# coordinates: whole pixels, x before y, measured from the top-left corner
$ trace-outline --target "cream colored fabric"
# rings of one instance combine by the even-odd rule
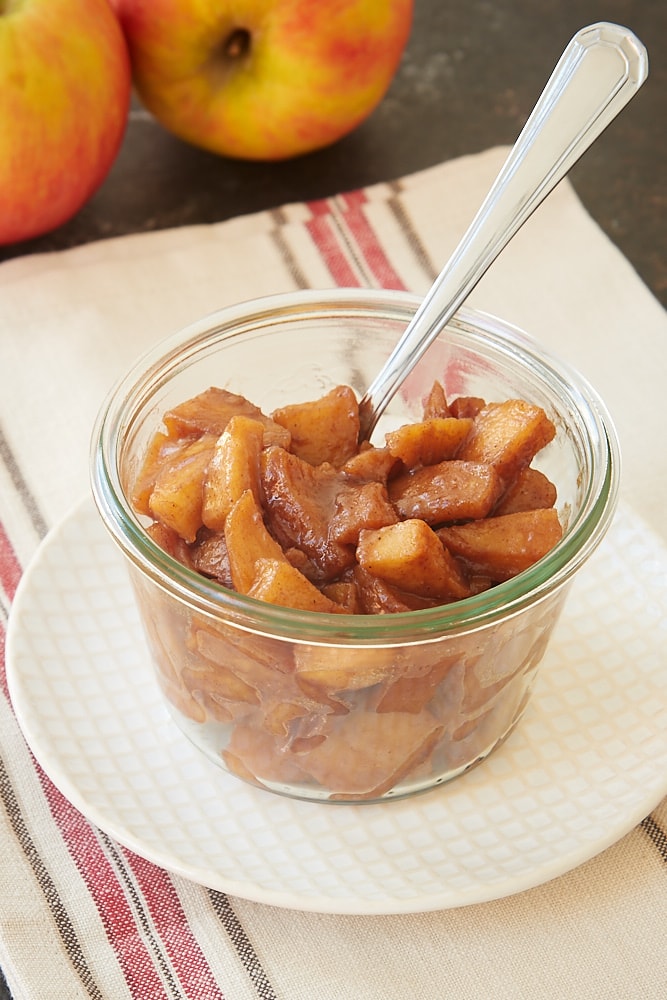
[[[458,998],[653,1000],[667,996],[667,804],[603,854],[554,882],[503,900],[437,913],[369,918],[302,914],[219,896],[174,876],[159,914],[141,908],[126,881],[121,900],[113,879],[135,870],[107,837],[70,813],[31,759],[17,727],[4,685],[0,697],[0,961],[17,1000],[183,996],[235,1000],[362,1000]],[[51,255],[17,258],[0,265],[0,557],[3,635],[17,579],[45,533],[88,488],[88,449],[92,423],[105,394],[133,360],[160,338],[225,304],[304,286],[331,287],[346,273],[361,285],[393,283],[423,294],[468,224],[506,153],[495,149],[319,205],[296,205],[223,223],[110,240]],[[624,258],[585,212],[567,181],[540,208],[474,292],[470,303],[517,324],[582,370],[605,398],[619,429],[624,459],[624,500],[666,540],[667,454],[662,438],[667,414],[667,316]],[[73,860],[62,829],[69,822],[69,837],[90,839],[110,867],[106,903]],[[361,246],[366,223],[383,251],[383,259],[346,251],[348,230]],[[322,218],[338,241],[338,260],[323,251]]]

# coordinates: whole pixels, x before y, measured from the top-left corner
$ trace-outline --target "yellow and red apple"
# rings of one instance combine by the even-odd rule
[[[90,197],[103,181],[117,154],[125,129],[130,98],[131,76],[127,47],[120,25],[107,0],[0,0],[0,243],[12,243],[46,233],[68,220]]]
[[[412,22],[413,0],[111,0],[121,20],[129,44],[136,90],[144,105],[168,130],[186,141],[219,154],[244,159],[267,160],[284,159],[329,145],[362,122],[383,98],[396,71],[409,36]]]

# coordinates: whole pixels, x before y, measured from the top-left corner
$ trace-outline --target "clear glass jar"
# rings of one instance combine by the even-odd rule
[[[549,355],[525,335],[494,317],[464,309],[446,328],[393,399],[374,437],[381,442],[383,431],[420,418],[422,400],[438,377],[450,396],[471,395],[494,401],[519,397],[543,407],[557,428],[556,437],[533,462],[556,484],[563,538],[547,556],[519,575],[476,596],[432,609],[373,616],[304,612],[260,602],[228,590],[175,561],[152,541],[127,499],[130,487],[164,411],[213,385],[244,395],[266,413],[285,404],[316,399],[338,384],[349,384],[360,398],[405,328],[420,300],[403,292],[340,289],[322,292],[301,291],[236,305],[206,317],[159,345],[114,388],[100,413],[92,442],[92,488],[100,514],[127,561],[158,682],[170,712],[181,730],[216,764],[266,789],[311,800],[354,802],[405,796],[451,779],[487,756],[513,729],[526,707],[537,669],[559,615],[570,582],[607,530],[617,502],[619,471],[618,442],[605,406],[578,372]]]

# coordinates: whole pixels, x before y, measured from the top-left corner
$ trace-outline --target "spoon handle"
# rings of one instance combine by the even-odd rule
[[[630,30],[604,21],[580,30],[569,43],[479,211],[451,257],[429,291],[390,356],[360,402],[361,439],[369,438],[377,421],[396,390],[512,237],[565,174],[639,89],[649,72],[646,49]]]

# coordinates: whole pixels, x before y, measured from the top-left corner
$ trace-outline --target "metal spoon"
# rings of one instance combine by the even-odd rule
[[[649,72],[646,48],[629,29],[603,21],[582,29],[570,41],[486,198],[459,245],[432,286],[391,355],[362,398],[360,405],[361,427],[360,440],[369,439],[378,420],[399,386],[520,227],[585,151],[641,87]]]

